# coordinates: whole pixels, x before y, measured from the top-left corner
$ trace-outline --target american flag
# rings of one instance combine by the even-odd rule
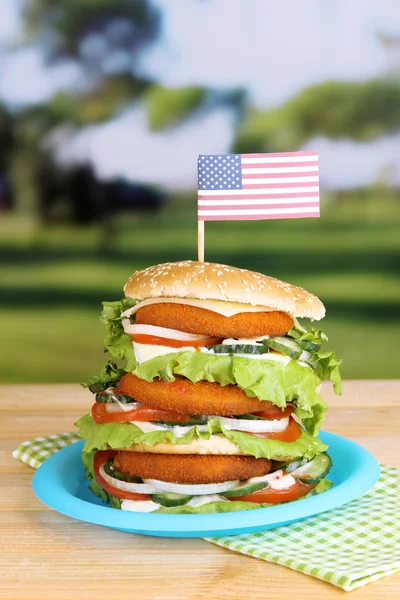
[[[200,155],[198,161],[198,219],[203,221],[216,220],[250,220],[319,217],[318,153],[314,151],[299,151],[294,152],[246,154]]]

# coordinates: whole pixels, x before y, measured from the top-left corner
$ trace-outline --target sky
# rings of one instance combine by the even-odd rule
[[[388,58],[377,37],[377,32],[400,36],[400,11],[399,0],[282,0],[278,2],[264,0],[156,0],[156,5],[169,7],[163,14],[163,38],[146,59],[145,71],[159,77],[164,84],[177,86],[191,84],[209,85],[227,87],[244,86],[248,88],[255,104],[263,109],[281,103],[307,85],[329,79],[361,80],[376,76],[387,68]]]
[[[378,39],[378,33],[400,35],[400,0],[304,0],[297,2],[290,0],[275,2],[267,0],[151,0],[162,11],[162,35],[160,40],[143,58],[141,65],[143,74],[153,76],[169,87],[196,84],[225,88],[246,87],[256,105],[262,108],[277,105],[310,84],[335,78],[346,80],[363,80],[380,74],[387,69],[390,59]],[[0,65],[0,97],[11,103],[22,104],[45,100],[56,91],[75,83],[76,72],[70,68],[60,70],[46,68],[38,50],[31,49],[15,53]],[[22,36],[19,12],[22,0],[1,0],[0,21],[0,44],[15,41]],[[27,85],[27,75],[34,85]]]
[[[142,57],[140,68],[143,75],[150,76],[167,86],[203,85],[222,89],[246,87],[253,104],[262,109],[277,106],[309,85],[331,79],[360,81],[384,74],[390,68],[392,57],[379,41],[378,34],[400,36],[400,0],[304,0],[300,2],[286,0],[151,0],[162,12],[162,32],[160,40]],[[160,184],[173,189],[195,186],[195,166],[198,153],[227,153],[233,138],[233,115],[227,111],[217,110],[169,131],[160,133],[149,132],[144,106],[134,106],[111,122],[71,136],[64,135],[58,154],[65,162],[90,160],[101,178],[122,176]],[[58,90],[76,87],[79,78],[76,68],[70,66],[49,69],[44,63],[39,48],[17,49],[5,56],[1,51],[2,46],[15,44],[23,38],[20,16],[21,0],[0,0],[0,98],[14,108],[49,99]],[[368,144],[357,144],[348,140],[333,142],[324,139],[310,140],[309,144],[325,153],[327,164],[321,161],[321,178],[330,186],[350,187],[374,181],[390,162],[393,174],[400,171],[399,161],[395,147],[399,140],[396,136]]]

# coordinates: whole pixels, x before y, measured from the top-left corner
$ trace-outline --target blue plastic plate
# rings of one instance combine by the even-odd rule
[[[84,478],[84,471],[81,461],[81,453],[83,442],[78,442],[59,451],[51,457],[38,469],[33,478],[33,490],[41,501],[58,512],[76,519],[128,532],[155,536],[178,537],[198,537],[232,535],[276,528],[340,506],[364,494],[377,480],[380,474],[379,464],[371,454],[359,445],[345,438],[329,433],[321,432],[320,437],[324,443],[329,444],[329,452],[334,465],[329,474],[329,478],[335,483],[330,490],[319,495],[294,502],[271,507],[230,513],[191,515],[170,515],[146,513],[136,513],[113,509],[103,502],[88,490],[88,483]]]

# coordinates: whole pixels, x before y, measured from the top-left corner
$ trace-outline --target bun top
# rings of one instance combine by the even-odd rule
[[[178,298],[226,301],[284,311],[297,318],[308,318],[316,320],[322,319],[325,314],[325,307],[317,297],[301,288],[269,276],[243,269],[220,264],[187,260],[180,262],[159,264],[134,273],[125,285],[124,290],[126,296],[141,300],[157,298]]]

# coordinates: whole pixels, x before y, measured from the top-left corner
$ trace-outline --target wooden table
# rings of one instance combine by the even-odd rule
[[[91,395],[77,385],[0,386],[0,485],[0,545],[2,549],[0,556],[0,598],[39,600],[93,599],[190,600],[247,598],[252,599],[327,599],[343,597],[347,594],[329,584],[280,566],[231,552],[199,539],[164,539],[129,534],[74,520],[52,511],[38,501],[31,490],[32,469],[13,459],[10,454],[21,441],[37,436],[73,430],[73,422],[88,410],[91,404]],[[324,386],[323,395],[330,406],[324,428],[352,439],[372,452],[381,463],[400,467],[400,381],[347,381],[341,398],[334,395],[329,384]],[[382,600],[400,598],[400,574],[396,574],[352,592],[351,599],[370,598]]]

